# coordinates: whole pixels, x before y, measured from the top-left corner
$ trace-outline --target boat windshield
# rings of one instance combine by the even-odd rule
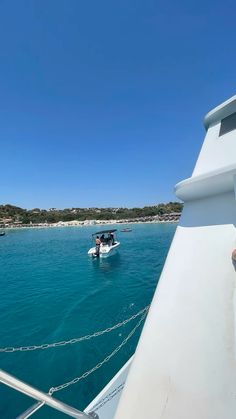
[[[115,244],[115,234],[116,230],[107,230],[99,232],[93,234],[93,238],[96,240],[100,240],[101,245],[107,245],[111,246]]]

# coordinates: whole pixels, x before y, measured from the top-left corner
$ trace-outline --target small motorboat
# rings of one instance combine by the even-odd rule
[[[118,230],[114,229],[112,230],[106,230],[97,232],[92,235],[92,240],[95,241],[95,246],[94,246],[88,251],[88,255],[93,257],[94,258],[102,257],[103,258],[108,257],[115,254],[120,244],[117,240],[114,233]]]
[[[119,231],[123,232],[130,232],[133,230],[130,228],[125,228]]]
[[[0,232],[0,236],[5,236],[6,233],[3,231],[4,232]]]

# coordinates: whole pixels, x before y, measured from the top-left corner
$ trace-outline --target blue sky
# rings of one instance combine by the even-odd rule
[[[39,0],[18,1],[0,0],[0,145],[1,155],[0,204],[9,203],[27,208],[111,206],[141,206],[174,200],[173,187],[179,181],[190,176],[204,137],[202,119],[206,112],[235,93],[235,41],[236,35],[235,24],[236,4],[232,1],[185,1],[121,0],[117,1]]]

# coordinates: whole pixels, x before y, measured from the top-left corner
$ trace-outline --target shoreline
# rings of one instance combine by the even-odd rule
[[[80,228],[85,227],[97,227],[109,225],[122,225],[120,226],[126,225],[128,226],[134,224],[168,224],[173,223],[177,224],[180,220],[168,220],[162,221],[158,220],[146,221],[123,221],[121,220],[114,222],[114,220],[110,222],[106,219],[104,223],[100,222],[91,223],[87,222],[83,224],[81,223],[83,222],[61,222],[53,224],[35,224],[20,226],[21,225],[14,226],[14,225],[1,228],[4,230],[8,230],[31,229],[36,229],[57,228],[61,228],[76,227]]]

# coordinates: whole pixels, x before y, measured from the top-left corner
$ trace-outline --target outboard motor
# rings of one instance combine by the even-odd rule
[[[98,257],[100,256],[100,245],[96,245],[96,251],[95,256]]]

